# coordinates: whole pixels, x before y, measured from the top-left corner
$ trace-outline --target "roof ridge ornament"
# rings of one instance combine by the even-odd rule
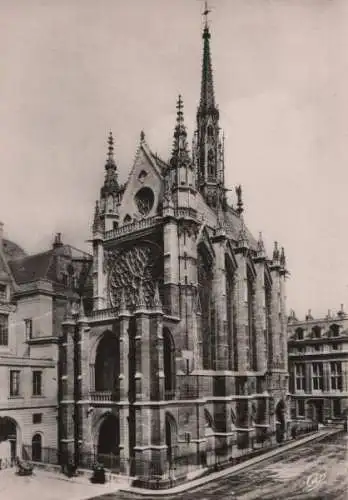
[[[259,237],[257,243],[257,256],[260,258],[264,258],[266,255],[265,246],[263,241],[262,232],[259,232]]]
[[[241,225],[238,237],[238,246],[241,248],[248,248],[249,244],[249,240],[243,216],[241,214]]]
[[[235,190],[237,197],[237,212],[241,217],[241,215],[244,211],[244,208],[242,196],[242,187],[243,186],[240,185],[236,186]]]

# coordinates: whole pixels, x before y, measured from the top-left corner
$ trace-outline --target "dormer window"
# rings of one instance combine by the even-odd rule
[[[304,331],[301,327],[297,328],[295,333],[296,335],[296,339],[299,340],[303,340],[304,338]]]
[[[0,302],[4,302],[7,301],[7,286],[4,284],[0,284]]]

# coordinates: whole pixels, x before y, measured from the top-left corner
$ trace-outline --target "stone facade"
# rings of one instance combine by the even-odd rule
[[[125,185],[119,185],[111,134],[105,170],[105,181],[96,204],[92,233],[93,255],[93,310],[89,315],[82,308],[76,317],[68,310],[63,327],[63,340],[61,352],[62,379],[60,401],[62,419],[61,444],[66,456],[86,466],[97,459],[119,472],[149,478],[164,487],[179,474],[182,462],[198,468],[214,462],[218,457],[227,460],[238,456],[274,435],[277,426],[282,439],[287,430],[288,412],[287,406],[288,388],[286,331],[285,254],[275,243],[273,257],[267,257],[261,235],[257,241],[244,224],[241,186],[236,189],[237,198],[235,207],[226,201],[224,142],[219,126],[219,112],[215,102],[210,51],[210,32],[206,25],[203,34],[203,75],[192,154],[188,150],[182,99],[179,95],[172,158],[166,163],[152,152],[142,131],[133,167]]]
[[[73,289],[63,280],[66,268],[70,266],[71,274],[77,278],[85,260],[90,268],[91,257],[68,246],[61,244],[57,239],[53,248],[43,253],[27,256],[23,250],[8,240],[3,239],[1,225],[0,243],[0,438],[2,452],[7,449],[9,455],[31,458],[35,461],[43,461],[48,447],[55,455],[58,447],[58,390],[58,375],[57,371],[58,353],[58,343],[67,300],[74,297]],[[54,456],[45,457],[52,462]],[[10,457],[0,456],[2,460]]]
[[[314,318],[309,310],[305,320],[298,320],[292,311],[288,321],[288,344],[291,403],[291,414],[294,419],[309,419],[324,423],[330,421],[341,420],[348,412],[348,317],[342,306],[336,315],[329,311],[327,316],[322,318]]]

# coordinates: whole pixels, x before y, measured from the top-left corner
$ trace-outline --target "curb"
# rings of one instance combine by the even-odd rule
[[[197,478],[169,489],[161,490],[155,490],[132,487],[122,488],[118,490],[121,493],[129,493],[140,496],[144,498],[152,498],[156,497],[161,498],[169,498],[179,493],[183,493],[204,485],[217,479],[232,475],[242,470],[281,454],[287,451],[312,441],[318,441],[332,435],[343,432],[343,429],[334,429],[320,431],[314,435],[313,434],[285,445],[241,463],[218,472],[214,472],[201,478]]]

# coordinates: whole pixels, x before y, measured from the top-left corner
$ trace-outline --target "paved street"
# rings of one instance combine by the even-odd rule
[[[110,482],[104,485],[95,485],[90,483],[86,477],[69,479],[62,475],[55,473],[50,473],[36,468],[33,476],[21,477],[15,474],[15,469],[0,470],[0,500],[26,500],[30,498],[44,500],[83,500],[112,491],[116,491],[123,483],[114,483]]]
[[[343,433],[325,439],[319,442],[314,442],[297,449],[291,450],[259,464],[227,477],[219,479],[185,493],[177,494],[171,498],[178,500],[273,500],[281,499],[286,500],[347,500],[348,484],[348,435]],[[101,496],[98,500],[130,500],[138,497],[130,494],[119,493]]]

